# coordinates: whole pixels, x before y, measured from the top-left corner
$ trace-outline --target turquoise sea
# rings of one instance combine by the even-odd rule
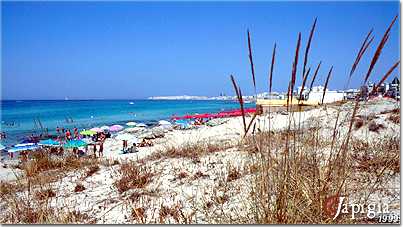
[[[7,138],[0,141],[4,145],[11,145],[19,142],[31,134],[38,135],[43,132],[43,128],[47,128],[49,134],[55,134],[55,129],[57,126],[71,129],[75,127],[82,129],[105,125],[120,124],[124,126],[127,121],[143,122],[150,125],[154,124],[159,120],[168,120],[174,115],[182,115],[200,113],[216,113],[224,110],[239,109],[238,103],[233,101],[214,101],[174,100],[22,100],[4,101],[1,101],[1,131],[6,133]],[[255,105],[248,102],[247,107],[251,107]]]

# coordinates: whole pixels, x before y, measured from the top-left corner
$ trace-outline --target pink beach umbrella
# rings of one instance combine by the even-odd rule
[[[103,132],[103,129],[96,127],[89,130],[97,132]]]
[[[109,127],[109,131],[114,132],[115,132],[119,131],[123,129],[123,126],[119,125],[114,125]]]

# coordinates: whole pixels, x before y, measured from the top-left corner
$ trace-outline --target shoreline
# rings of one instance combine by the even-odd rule
[[[73,106],[64,107],[65,100],[46,100],[50,103],[40,104],[41,100],[36,100],[32,103],[28,104],[19,104],[15,107],[13,102],[7,106],[5,106],[2,112],[2,126],[0,131],[4,131],[8,138],[0,141],[4,145],[10,146],[19,142],[32,134],[38,135],[43,133],[39,128],[35,129],[35,122],[31,121],[38,116],[47,116],[40,119],[44,127],[48,129],[49,134],[56,134],[55,130],[56,126],[67,128],[87,129],[104,125],[120,124],[124,126],[127,121],[135,121],[139,123],[145,123],[151,126],[155,125],[160,120],[169,120],[174,115],[183,115],[195,113],[210,112],[218,112],[224,110],[230,110],[239,108],[239,104],[235,102],[208,100],[204,101],[176,100],[141,100],[141,103],[134,102],[133,106],[128,102],[134,100],[94,100],[89,108],[79,100],[75,101]],[[24,117],[27,111],[37,111],[37,105],[50,111],[56,111],[56,115],[44,114],[41,112],[29,114],[33,117],[27,116],[22,119],[15,119],[13,115],[18,115],[20,111],[24,111]],[[66,122],[64,118],[74,116],[74,122]],[[35,110],[26,109],[25,105],[32,106]],[[15,124],[15,126],[6,126],[10,122]],[[167,113],[162,112],[167,108],[169,109]],[[226,103],[225,105],[217,104],[219,103]],[[143,104],[146,107],[142,108]],[[107,102],[105,105],[103,101]]]

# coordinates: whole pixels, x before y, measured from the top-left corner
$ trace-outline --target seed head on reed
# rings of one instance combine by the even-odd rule
[[[368,40],[372,33],[373,29],[371,29],[368,33],[358,52],[355,60],[351,68],[346,86],[344,87],[346,88],[348,87],[352,76],[356,69],[362,57],[366,51],[372,41],[373,41],[374,37],[372,37],[368,42]]]
[[[289,85],[287,97],[287,107],[288,107],[290,99],[292,102],[292,95],[296,79],[297,68],[298,62],[299,52],[301,40],[301,34],[299,31],[298,37],[297,44],[295,52],[295,55],[292,67],[292,71],[291,78]]]
[[[333,67],[332,65],[331,67],[328,74],[325,82],[323,94],[321,103],[323,104],[325,95],[326,93],[326,88],[327,90],[329,80],[332,73]]]
[[[245,116],[244,107],[244,103],[241,90],[237,85],[235,80],[233,76],[234,75],[230,75],[231,80],[235,91],[237,96],[238,101],[240,105],[242,116],[244,131],[246,135],[247,129]]]
[[[306,66],[308,61],[308,57],[311,44],[311,43],[315,29],[317,21],[317,18],[315,18],[314,22],[311,29],[309,37],[305,51],[304,59],[303,68],[302,76],[304,77],[306,72]]]
[[[276,49],[276,44],[275,42],[272,55],[272,59],[271,64],[269,78],[269,93],[273,92],[272,91],[272,83],[273,73],[275,61]]]
[[[305,86],[305,84],[309,75],[311,67],[310,69],[309,67],[305,75],[304,76],[303,81],[301,87],[300,95],[299,96],[299,100],[302,100],[302,96]]]
[[[249,29],[247,30],[248,42],[249,59],[251,67],[252,78],[255,91],[256,94],[256,85],[255,74],[253,60],[252,54],[251,41]]]
[[[316,79],[318,73],[322,62],[320,61],[317,67],[313,76],[310,84],[309,91],[311,91],[314,83]]]
[[[373,87],[373,91],[371,92],[376,92],[377,90],[381,85],[390,75],[399,64],[400,62],[400,60],[396,62],[387,72],[381,79],[376,86]]]
[[[247,132],[246,119],[244,108],[244,103],[242,95],[242,91],[241,91],[240,87],[238,87],[239,93],[240,94],[239,98],[239,102],[241,110],[242,117],[244,129],[245,135]]]
[[[372,59],[369,67],[364,80],[364,85],[366,84],[374,67],[378,60],[384,47],[388,40],[390,35],[390,31],[396,20],[398,16],[396,15],[387,29],[384,34],[376,50]]]

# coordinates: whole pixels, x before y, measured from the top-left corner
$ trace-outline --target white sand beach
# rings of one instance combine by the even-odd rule
[[[114,165],[99,165],[99,170],[90,176],[84,177],[87,169],[77,169],[61,179],[48,185],[57,195],[47,201],[50,207],[70,212],[74,211],[87,216],[84,222],[105,224],[140,223],[241,223],[250,222],[256,214],[254,210],[255,205],[251,197],[252,187],[255,177],[251,169],[255,160],[248,152],[239,149],[238,145],[243,138],[242,117],[227,118],[224,123],[213,127],[207,126],[201,126],[196,129],[168,131],[163,138],[153,139],[154,147],[140,147],[137,153],[121,154],[122,141],[114,139],[107,139],[104,146],[104,160],[118,160],[120,164]],[[384,113],[401,107],[398,102],[384,99],[371,100],[360,108],[357,115],[363,117],[374,116],[374,120],[384,127],[378,132],[370,131],[367,123],[351,133],[353,138],[375,142],[384,137],[396,137],[400,140],[400,124],[396,124],[386,120],[391,113]],[[330,105],[299,113],[293,113],[293,118],[300,123],[294,127],[301,127],[305,131],[320,125],[320,138],[324,140],[332,137],[336,116],[339,106]],[[130,189],[121,193],[116,189],[115,182],[121,176],[118,170],[123,163],[135,162],[152,172],[152,180],[142,188]],[[179,148],[187,145],[202,144],[230,144],[229,148],[220,151],[203,154],[197,158],[163,157],[155,158],[154,154],[162,154],[167,148],[174,147]],[[390,178],[381,192],[375,194],[390,204],[390,209],[400,212],[400,196],[399,175]],[[347,133],[351,115],[353,103],[348,103],[341,106],[339,139]],[[270,127],[273,133],[280,132],[288,127],[288,116],[278,113],[272,113],[270,120]],[[254,133],[269,131],[269,116],[258,116]],[[1,181],[11,181],[16,180],[9,176],[13,170],[9,167],[2,169]],[[8,215],[8,208],[3,200],[1,208],[1,215]],[[230,173],[234,168],[240,175],[229,179]],[[77,184],[84,186],[85,190],[78,192],[74,192]],[[175,212],[180,211],[180,215],[175,216]],[[18,192],[21,197],[25,192]],[[247,124],[251,118],[247,117]]]

